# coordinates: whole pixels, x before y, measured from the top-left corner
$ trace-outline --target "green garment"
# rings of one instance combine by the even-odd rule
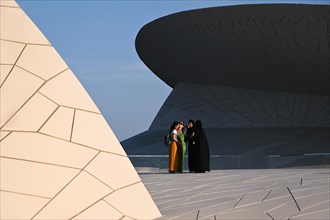
[[[178,132],[178,136],[180,140],[181,144],[181,146],[178,150],[179,163],[178,164],[178,171],[181,172],[183,171],[184,165],[184,158],[186,150],[186,144],[184,140],[184,134],[182,132]]]

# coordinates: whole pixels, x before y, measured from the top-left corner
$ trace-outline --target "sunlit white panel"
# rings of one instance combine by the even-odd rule
[[[45,163],[77,168],[81,169],[88,164],[93,157],[98,153],[98,151],[79,145],[66,141],[54,138],[44,135],[36,133],[18,132],[14,132],[4,140],[1,143],[1,156],[6,156],[6,157],[22,159],[32,161],[36,161]]]
[[[27,15],[23,12],[21,8],[9,7],[1,7],[1,11],[0,16],[1,14],[0,24],[1,28],[0,37],[2,39],[14,41],[19,42],[39,44],[44,44],[48,45],[50,44],[42,33],[35,25]]]
[[[0,40],[0,55],[1,53],[0,59],[0,63],[3,64],[15,64],[15,63],[19,57],[19,56],[23,49],[25,45],[21,43],[12,42],[8,41]],[[1,25],[1,34],[3,31]]]
[[[4,6],[15,7],[19,7],[17,3],[16,4],[15,0],[1,0],[0,2],[0,6]]]
[[[9,73],[13,66],[14,65],[0,65],[0,86],[1,86],[6,78],[7,78]]]
[[[4,139],[7,135],[9,135],[10,132],[6,131],[0,131],[0,141]]]
[[[104,199],[115,207],[115,208],[124,213],[128,216],[137,219],[153,219],[158,217],[161,215],[158,210],[156,206],[150,196],[147,192],[148,192],[143,184],[144,183],[138,183],[122,189],[116,191]],[[143,202],[143,206],[140,206],[141,202]]]
[[[45,122],[51,115],[55,110],[58,106],[56,104],[45,97],[37,93],[13,116],[3,128],[3,130],[29,131],[37,131]]]
[[[16,113],[19,109],[37,90],[42,84],[43,80],[19,68],[14,68],[4,84],[0,90],[0,103],[1,101],[0,110],[1,119],[0,122],[0,126],[1,126]]]
[[[14,193],[10,192],[6,192],[0,191],[0,219],[6,220],[23,219],[30,219],[34,216],[36,212],[40,210],[50,199],[39,197],[32,196],[21,194]]]
[[[72,141],[81,144],[89,146],[100,150],[118,154],[127,155],[123,149],[118,140],[102,115],[94,113],[83,111],[77,110],[75,114],[74,124],[72,136]]]
[[[79,81],[72,72],[71,70],[66,70],[49,81],[41,88],[40,92],[55,102],[61,105],[73,108],[82,109],[89,111],[100,113],[98,109],[92,100]]]
[[[59,55],[55,49],[51,46],[33,45],[28,45],[18,60],[17,65],[30,72],[31,72],[44,79],[47,80],[52,77],[68,68],[64,61]]]
[[[101,201],[97,203],[80,214],[74,218],[72,219],[75,220],[89,220],[94,219],[101,220],[120,219],[123,217],[123,214],[122,214],[107,203],[105,201],[101,200]]]
[[[53,219],[70,219],[83,211],[88,208],[108,194],[113,191],[108,187],[90,175],[85,172],[81,172],[69,185],[65,187],[61,193],[56,196],[35,218],[36,220]]]
[[[100,153],[97,158],[94,159],[86,168],[87,171],[115,190],[134,183],[141,181],[134,168],[131,164],[129,158],[125,156],[114,155],[107,153]],[[126,175],[122,175],[122,170],[125,170]],[[102,171],[106,166],[107,172]],[[117,168],[120,167],[120,169]]]
[[[61,105],[46,123],[40,130],[40,132],[51,136],[56,137],[67,140],[69,141],[71,136],[71,132],[73,124],[74,109],[63,107]]]
[[[15,192],[23,194],[32,195],[43,197],[50,198],[54,197],[69,181],[75,177],[80,170],[63,167],[45,164],[41,163],[31,162],[13,159],[1,158],[1,180],[0,184],[1,190]]]

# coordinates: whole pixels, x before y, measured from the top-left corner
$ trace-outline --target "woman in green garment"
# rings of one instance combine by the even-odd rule
[[[178,138],[181,143],[181,147],[178,150],[178,172],[182,173],[184,168],[184,158],[186,150],[186,145],[184,135],[183,129],[184,127],[184,123],[182,122],[180,122],[180,125],[177,131],[178,133]]]

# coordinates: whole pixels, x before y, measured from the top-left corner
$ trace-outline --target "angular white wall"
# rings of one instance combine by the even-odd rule
[[[120,144],[98,109],[73,73],[45,37],[23,11],[15,1],[1,1],[1,40],[1,60],[0,97],[1,107],[0,112],[1,142],[1,180],[0,189],[1,219],[144,219],[154,219],[161,215]]]

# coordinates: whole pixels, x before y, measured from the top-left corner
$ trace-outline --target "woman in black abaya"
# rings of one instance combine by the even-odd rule
[[[194,136],[190,138],[191,143],[195,150],[196,157],[194,163],[194,172],[197,173],[203,173],[206,171],[210,171],[210,156],[209,147],[205,131],[202,126],[202,122],[199,120],[195,122],[194,131]]]
[[[187,143],[188,149],[188,164],[189,172],[194,172],[195,170],[196,158],[197,154],[193,144],[191,143],[194,142],[190,139],[194,136],[194,124],[195,124],[193,120],[189,118],[187,130],[185,136],[185,142],[189,142]]]

